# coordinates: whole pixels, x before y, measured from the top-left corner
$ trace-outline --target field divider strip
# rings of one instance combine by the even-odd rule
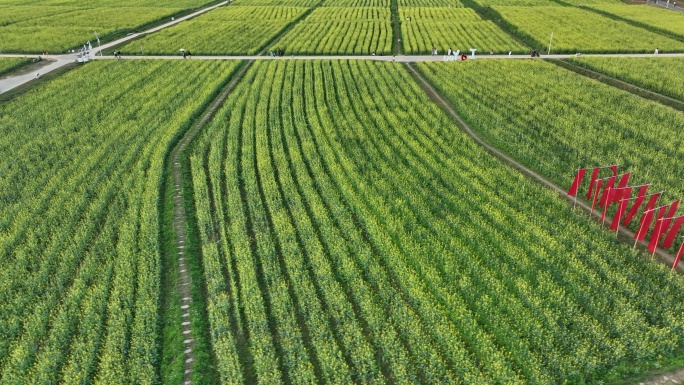
[[[558,186],[540,174],[530,169],[502,151],[491,145],[482,139],[457,113],[453,106],[448,102],[444,98],[425,78],[411,63],[405,63],[407,69],[432,101],[436,103],[455,120],[457,126],[480,145],[488,152],[506,164],[516,169],[525,175],[556,192],[563,198],[570,202],[574,203],[574,199],[567,195],[565,189]],[[658,248],[655,253],[661,261],[671,266],[674,261],[674,256],[662,249]],[[631,245],[634,238],[634,232],[624,227],[620,227],[619,230],[621,236],[620,240]],[[577,206],[590,213],[593,217],[600,218],[602,213],[598,211],[591,212],[591,207],[583,201],[577,201]],[[684,273],[684,265],[679,265],[677,269],[680,273]],[[643,241],[638,243],[645,249],[647,243]],[[613,218],[607,218],[606,221],[610,221]]]
[[[684,101],[678,100],[662,94],[652,91],[646,89],[633,84],[596,71],[591,69],[579,66],[566,60],[547,60],[558,66],[583,76],[622,90],[648,100],[657,102],[680,111],[684,112]]]
[[[192,295],[192,287],[201,287],[203,282],[193,282],[185,259],[190,258],[185,253],[189,246],[186,242],[188,235],[188,229],[185,205],[187,197],[192,197],[185,189],[185,184],[183,168],[181,162],[185,160],[184,152],[203,127],[208,123],[244,75],[253,62],[250,60],[243,64],[232,77],[228,83],[210,103],[198,119],[178,142],[171,152],[169,158],[174,187],[173,230],[178,257],[178,272],[179,280],[177,287],[180,293],[182,313],[190,313],[190,308],[193,302]],[[184,345],[184,379],[183,384],[188,385],[192,384],[192,374],[195,358],[193,351],[195,344],[195,340],[192,336],[193,332],[189,317],[181,317]],[[200,259],[198,255],[192,258]]]

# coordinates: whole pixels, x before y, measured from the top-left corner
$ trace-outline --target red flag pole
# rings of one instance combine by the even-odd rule
[[[655,254],[658,248],[659,241],[661,236],[660,231],[662,227],[663,220],[661,217],[661,220],[656,220],[656,228],[654,228],[654,232],[651,237],[656,236],[657,236],[657,238],[655,246],[652,253],[652,257],[650,258],[654,259]]]
[[[681,245],[677,254],[674,261],[672,268],[673,272],[675,270],[684,252],[684,241],[683,241],[682,245]],[[684,239],[684,237],[682,238]]]
[[[617,222],[616,235],[616,239],[618,238],[620,223],[622,216],[623,209],[622,208],[625,200],[623,196],[623,198],[618,205],[618,213],[615,214],[618,215]]]
[[[634,250],[635,248],[638,243],[644,229],[644,222],[649,212],[657,210],[654,207],[653,209],[647,210],[642,213],[642,219],[641,217],[639,228],[635,236],[635,242],[633,248]],[[650,222],[649,224],[648,228],[649,226],[650,228]]]
[[[605,221],[605,216],[607,212],[607,210],[610,205],[608,202],[610,201],[610,197],[612,188],[609,186],[606,192],[608,198],[604,207],[604,209],[603,213],[601,217],[601,229],[603,229],[603,225]]]

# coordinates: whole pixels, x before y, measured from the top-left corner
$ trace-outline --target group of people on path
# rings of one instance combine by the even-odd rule
[[[284,56],[284,50],[279,48],[274,52],[275,51],[270,51],[269,53],[270,57],[274,57],[276,56],[280,57]]]
[[[191,51],[187,50],[186,52],[186,50],[182,50],[182,55],[184,59],[189,58],[193,57],[192,56],[192,55]]]

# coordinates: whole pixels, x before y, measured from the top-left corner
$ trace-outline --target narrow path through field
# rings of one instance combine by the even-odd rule
[[[172,174],[174,185],[174,217],[173,224],[178,253],[179,269],[178,275],[180,281],[178,288],[180,292],[182,315],[182,330],[185,347],[184,385],[190,385],[193,366],[195,359],[193,352],[195,344],[189,319],[192,302],[191,290],[192,282],[186,263],[186,258],[202,258],[198,255],[191,256],[184,254],[185,244],[187,236],[186,215],[183,195],[184,177],[181,165],[181,158],[183,153],[203,126],[210,120],[240,80],[253,61],[249,61],[240,70],[211,103],[202,115],[192,126],[171,152],[170,157],[172,164]]]

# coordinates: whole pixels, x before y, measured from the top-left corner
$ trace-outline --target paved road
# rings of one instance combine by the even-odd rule
[[[352,55],[311,55],[305,56],[299,55],[278,57],[260,56],[243,56],[217,55],[215,56],[192,56],[192,60],[285,60],[289,59],[306,60],[331,59],[347,59],[407,62],[444,61],[448,58],[444,55],[402,55],[394,56],[390,55],[384,56]],[[476,55],[475,59],[533,59],[528,55],[493,55],[486,54],[482,55]],[[142,56],[138,55],[136,56],[125,56],[121,59],[163,59],[167,60],[182,59],[182,56],[156,55]],[[582,55],[582,57],[656,57],[654,54],[593,54],[591,55]],[[561,55],[542,55],[541,58],[548,59],[565,59],[577,57],[573,54],[563,54]],[[684,57],[684,53],[675,53],[673,54],[659,54],[657,57]],[[116,59],[112,56],[98,57],[97,60],[106,59]]]

